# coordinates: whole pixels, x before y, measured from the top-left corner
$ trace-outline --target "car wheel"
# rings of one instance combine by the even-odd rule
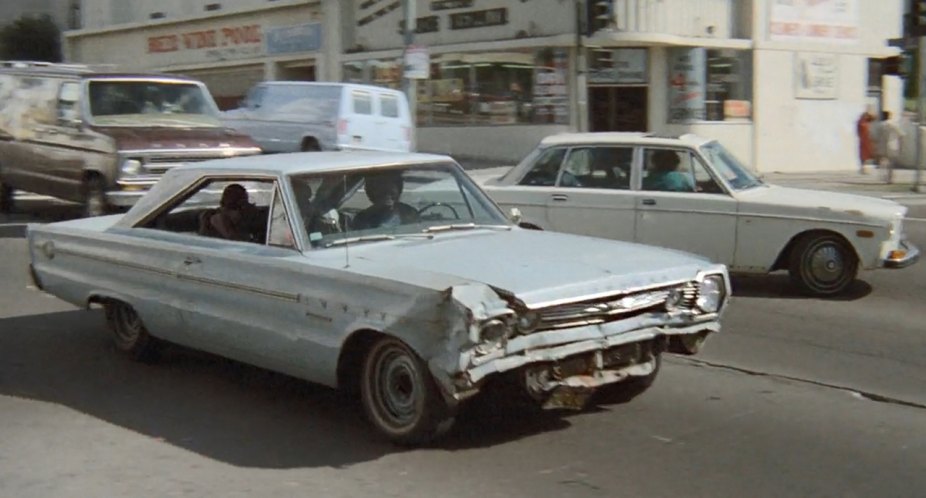
[[[11,186],[4,183],[0,179],[0,213],[7,214],[12,213],[14,209],[14,190]]]
[[[834,234],[811,234],[800,239],[791,252],[789,268],[790,279],[801,291],[809,294],[821,296],[831,296],[842,292],[855,280],[858,270],[858,259],[850,247],[838,236]]]
[[[643,393],[651,387],[655,380],[661,367],[662,356],[660,352],[653,351],[653,359],[655,363],[652,372],[645,376],[630,377],[629,379],[613,384],[606,385],[601,387],[592,395],[589,405],[590,406],[625,403],[635,398]]]
[[[363,406],[368,418],[378,431],[394,442],[401,444],[421,444],[433,440],[451,428],[454,420],[453,415],[444,401],[424,362],[406,345],[397,339],[390,337],[385,337],[372,344],[364,359],[361,381],[361,397]]]
[[[108,211],[108,205],[105,196],[105,189],[103,179],[98,176],[91,176],[85,181],[84,188],[84,200],[83,213],[84,217],[92,217],[105,215]]]
[[[158,349],[158,341],[149,334],[137,312],[130,306],[124,303],[114,301],[104,305],[105,315],[117,349],[128,354],[132,358],[141,361],[152,360],[156,358]]]

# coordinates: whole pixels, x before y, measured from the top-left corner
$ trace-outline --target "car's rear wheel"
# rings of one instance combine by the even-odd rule
[[[159,344],[157,340],[149,334],[137,312],[130,305],[116,301],[111,301],[104,305],[105,314],[109,328],[112,334],[115,346],[121,351],[126,353],[134,359],[141,361],[148,361],[156,358]]]
[[[401,444],[423,444],[440,436],[452,426],[454,417],[441,395],[425,364],[407,345],[395,338],[386,336],[372,344],[364,359],[361,380],[361,397],[363,406],[368,418],[378,431],[394,442]]]
[[[856,278],[859,264],[857,256],[841,237],[830,233],[807,234],[797,242],[790,255],[789,272],[792,283],[804,293],[821,296],[831,296],[843,292]]]

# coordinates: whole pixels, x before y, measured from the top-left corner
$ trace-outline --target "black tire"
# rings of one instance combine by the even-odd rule
[[[130,306],[122,302],[112,301],[104,305],[105,316],[116,348],[138,361],[150,361],[158,358],[159,342],[149,334],[137,312]]]
[[[83,187],[84,191],[83,214],[84,217],[93,217],[106,215],[109,211],[109,207],[105,195],[105,183],[102,177],[95,175],[91,175],[85,181]]]
[[[832,233],[807,234],[797,241],[790,254],[789,267],[790,280],[800,291],[807,294],[826,297],[836,295],[844,291],[856,278],[859,264],[857,256],[842,238]]]
[[[14,189],[9,185],[0,181],[0,213],[5,214],[11,214],[14,210]]]
[[[452,427],[454,417],[441,395],[425,364],[407,345],[395,338],[386,336],[372,344],[364,358],[360,382],[362,403],[368,419],[379,432],[395,443],[406,445],[419,445],[434,440]]]
[[[632,377],[619,383],[606,385],[601,387],[592,395],[589,405],[590,406],[626,403],[647,391],[653,384],[661,368],[662,356],[660,352],[654,350],[653,355],[655,362],[655,367],[651,373],[645,376],[639,377]]]

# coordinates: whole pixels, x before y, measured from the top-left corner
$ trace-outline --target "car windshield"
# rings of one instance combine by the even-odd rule
[[[89,82],[90,113],[95,124],[102,126],[141,126],[186,127],[219,126],[218,111],[208,92],[199,84],[181,81],[176,82],[157,80],[97,80]]]
[[[297,175],[290,179],[303,224],[306,229],[312,247],[323,248],[352,243],[358,243],[405,238],[431,238],[441,233],[483,229],[511,229],[510,223],[499,209],[469,178],[459,167],[452,163],[432,163],[331,173]]]
[[[734,190],[743,190],[763,185],[763,182],[722,145],[719,142],[713,141],[701,147],[701,151],[713,166],[715,171],[727,181]]]

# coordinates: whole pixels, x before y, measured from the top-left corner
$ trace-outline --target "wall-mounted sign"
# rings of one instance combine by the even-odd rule
[[[504,25],[508,23],[508,8],[497,8],[485,10],[450,14],[450,30],[456,30],[476,28]]]
[[[795,97],[799,99],[836,99],[838,94],[838,55],[826,53],[805,53],[797,52],[794,57],[795,63]]]
[[[817,41],[847,43],[855,43],[859,37],[859,0],[771,0],[770,5],[768,35],[771,40],[782,41]]]
[[[413,79],[428,79],[430,76],[430,61],[429,52],[426,47],[418,46],[408,46],[405,52],[404,74],[406,78]]]
[[[434,16],[418,17],[416,21],[415,33],[421,34],[422,33],[430,33],[439,31],[439,17],[435,15]],[[405,25],[405,20],[400,20],[398,32],[404,35]]]
[[[705,119],[706,54],[706,48],[678,48],[669,50],[669,118],[670,122],[701,120]]]
[[[298,25],[271,27],[266,30],[266,45],[268,54],[277,54],[319,51],[322,45],[321,27],[321,23],[309,23]]]
[[[189,50],[214,49],[226,47],[252,46],[259,45],[264,41],[260,24],[253,24],[249,25],[235,26],[147,37],[147,53],[162,53]]]
[[[446,10],[468,8],[472,8],[475,0],[436,0],[431,2],[431,11]]]

